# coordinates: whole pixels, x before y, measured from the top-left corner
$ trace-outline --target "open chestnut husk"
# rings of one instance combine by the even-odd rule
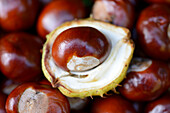
[[[53,87],[59,88],[62,93],[70,97],[78,97],[83,98],[88,96],[99,95],[101,96],[108,91],[114,89],[125,77],[127,69],[133,54],[134,48],[134,44],[130,37],[130,33],[128,29],[121,27],[115,26],[111,24],[104,22],[89,19],[87,20],[78,20],[67,22],[63,24],[57,28],[47,36],[47,40],[43,47],[42,64],[42,68],[45,76],[51,83]]]
[[[22,113],[26,112],[29,113],[68,113],[70,112],[70,108],[69,103],[66,97],[59,92],[59,90],[51,88],[50,86],[46,85],[42,85],[35,83],[24,83],[13,90],[8,97],[6,103],[6,109],[7,113],[18,113],[18,112]]]

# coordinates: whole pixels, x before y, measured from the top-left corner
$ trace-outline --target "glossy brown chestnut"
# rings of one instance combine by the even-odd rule
[[[39,3],[38,0],[1,0],[0,3],[0,24],[2,28],[8,31],[19,31],[23,30],[28,29],[33,26],[34,22],[35,22],[36,16],[38,12]]]
[[[157,99],[153,101],[148,103],[145,108],[145,113],[170,113],[170,92],[167,92],[166,94]]]
[[[119,88],[120,91],[122,95],[131,100],[136,101],[149,101],[153,100],[157,98],[163,93],[167,90],[170,85],[170,69],[167,64],[159,61],[150,60],[148,59],[147,59],[138,58],[134,59],[129,69],[129,74],[128,72],[127,77],[122,83],[122,87]]]
[[[52,54],[53,58],[58,66],[64,70],[69,71],[82,71],[90,69],[98,65],[106,59],[109,53],[109,43],[105,36],[99,31],[97,29],[90,27],[74,27],[64,31],[58,35],[53,44],[52,49]]]
[[[66,97],[59,92],[59,90],[51,88],[50,86],[46,85],[42,85],[34,83],[26,83],[19,86],[11,92],[7,99],[6,104],[6,109],[7,113],[25,113],[23,112],[32,113],[69,113],[70,111],[69,103]]]
[[[170,59],[170,7],[162,4],[153,4],[142,11],[139,17],[137,24],[137,30],[139,37],[139,42],[141,46],[141,47],[147,55],[155,59],[166,60]]]
[[[113,96],[109,96],[104,98],[98,98],[94,100],[92,104],[91,113],[136,113],[135,109],[133,107],[132,103],[129,101],[123,98],[119,95],[111,95]]]
[[[134,17],[134,9],[132,4],[127,0],[98,0],[94,3],[92,11],[92,15],[94,19],[100,20],[112,23],[116,25],[125,27],[130,28],[132,28],[134,21],[133,23]]]
[[[5,103],[6,101],[7,95],[6,95],[0,91],[0,113],[6,113],[5,107]]]
[[[41,55],[40,50],[42,47],[42,43],[43,45],[42,39],[36,36],[26,33],[12,33],[5,36],[0,39],[0,69],[5,76],[15,81],[19,82],[30,81],[35,80],[39,78],[41,74]]]
[[[85,7],[80,0],[78,1],[72,0],[55,0],[48,4],[47,5],[42,11],[39,16],[37,26],[37,30],[40,36],[46,39],[46,35],[56,28],[57,27],[63,23],[67,21],[70,21],[76,18],[82,18],[86,17],[86,11]]]

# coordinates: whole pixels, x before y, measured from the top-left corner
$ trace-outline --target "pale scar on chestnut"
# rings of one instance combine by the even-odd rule
[[[48,110],[48,99],[47,95],[41,92],[34,90],[36,89],[29,88],[25,90],[22,95],[19,101],[18,107],[18,111],[21,113],[46,113]]]

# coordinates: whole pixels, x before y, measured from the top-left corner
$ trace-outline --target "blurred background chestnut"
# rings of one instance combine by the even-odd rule
[[[92,10],[92,17],[95,19],[103,21],[109,22],[116,25],[125,27],[130,28],[134,27],[133,26],[135,17],[133,16],[135,15],[134,6],[129,0],[96,0],[94,3]]]
[[[3,29],[7,31],[22,31],[28,29],[30,29],[35,23],[36,17],[38,13],[39,7],[39,1],[37,0],[0,0],[0,25],[2,28]]]
[[[142,11],[138,19],[137,23],[137,27],[136,27],[138,35],[138,39],[141,47],[146,54],[150,57],[159,60],[170,60],[170,8],[168,5],[158,4],[154,4],[149,6],[143,10]]]
[[[13,80],[18,82],[31,81],[33,80],[34,81],[41,77],[42,76],[40,76],[42,72],[41,69],[41,56],[40,49],[42,49],[42,45],[43,43],[42,39],[36,36],[27,33],[23,33],[20,32],[16,33],[11,33],[5,36],[0,39],[0,69],[3,74],[7,77]]]
[[[86,9],[82,1],[80,0],[54,0],[45,6],[45,7],[40,14],[38,18],[37,27],[37,31],[39,35],[45,39],[46,39],[46,35],[48,34],[57,27],[63,23],[67,21],[71,21],[71,20],[83,18],[87,17]]]

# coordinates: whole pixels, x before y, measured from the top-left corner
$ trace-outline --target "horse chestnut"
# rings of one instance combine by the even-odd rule
[[[11,92],[7,99],[6,104],[6,109],[7,113],[16,113],[20,112],[21,113],[25,112],[30,113],[68,113],[70,112],[70,108],[69,103],[66,97],[60,93],[57,89],[54,89],[47,85],[42,85],[34,83],[25,83],[19,86]]]
[[[33,26],[34,22],[35,22],[36,16],[38,12],[39,2],[38,0],[0,0],[0,25],[4,30],[11,31],[19,31],[23,30],[28,29]]]
[[[69,71],[83,71],[91,69],[95,67],[105,60],[107,57],[109,53],[109,43],[105,36],[99,31],[97,29],[90,27],[74,27],[64,31],[56,38],[52,47],[52,55],[55,62],[58,66],[64,70]]]
[[[122,87],[119,88],[120,91],[122,95],[131,100],[136,101],[149,101],[153,100],[157,98],[163,93],[167,90],[170,85],[170,67],[167,66],[169,65],[163,62],[146,59],[139,58],[135,58],[132,63],[132,64],[129,69],[129,71],[127,75],[127,77],[122,83]]]
[[[0,39],[0,69],[5,76],[15,81],[19,82],[30,81],[35,80],[39,78],[42,72],[41,71],[41,55],[40,50],[42,47],[42,43],[43,45],[42,39],[33,35],[26,33],[12,33],[5,36]]]
[[[132,28],[133,24],[134,16],[134,6],[127,0],[98,0],[94,3],[92,11],[92,15],[94,19],[100,20],[112,23],[116,25],[125,27],[130,28]]]
[[[143,49],[146,54],[152,58],[160,60],[166,60],[170,59],[170,7],[162,4],[153,4],[142,11],[137,22],[137,30],[139,37],[138,39],[142,49]]]
[[[67,21],[70,21],[76,18],[84,18],[86,15],[86,11],[85,7],[82,3],[81,1],[77,1],[63,0],[55,0],[57,1],[53,1],[46,5],[45,7],[40,14],[40,15],[38,19],[37,26],[37,30],[40,36],[46,39],[46,35],[48,34],[57,27],[63,23]]]

